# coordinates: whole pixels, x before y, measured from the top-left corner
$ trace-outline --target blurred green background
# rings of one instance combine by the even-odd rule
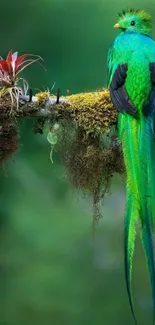
[[[21,142],[19,150],[0,173],[0,325],[124,325],[132,325],[133,321],[129,307],[124,278],[123,259],[123,217],[125,201],[125,186],[124,181],[117,177],[113,181],[110,196],[105,198],[103,209],[103,217],[96,228],[94,241],[92,234],[92,218],[90,201],[83,198],[69,183],[65,175],[65,170],[61,163],[58,154],[54,152],[54,164],[52,165],[49,158],[49,146],[44,136],[32,135],[33,121],[29,119],[20,122],[21,134]],[[117,32],[113,28],[118,12],[127,7],[141,8],[147,10],[155,17],[154,0],[115,1],[101,0],[1,0],[0,5],[1,26],[0,31],[0,55],[5,57],[9,50],[38,54],[42,56],[45,62],[46,72],[39,65],[34,65],[28,68],[24,76],[35,91],[53,87],[54,81],[64,95],[67,89],[72,93],[96,89],[106,85],[106,58],[108,49]],[[138,239],[134,265],[134,277],[133,284],[135,295],[137,315],[141,325],[151,324],[151,298],[144,258]],[[154,24],[154,39],[155,37],[155,22]]]

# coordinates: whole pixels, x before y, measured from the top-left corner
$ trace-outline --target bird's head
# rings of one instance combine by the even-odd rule
[[[120,12],[118,15],[118,19],[117,23],[113,26],[116,28],[118,28],[122,31],[129,31],[133,32],[140,33],[150,36],[152,31],[152,17],[147,13],[141,10],[137,10],[132,9],[128,10],[123,10],[121,14]]]

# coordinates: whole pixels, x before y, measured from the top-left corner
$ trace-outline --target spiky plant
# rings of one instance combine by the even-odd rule
[[[4,163],[18,148],[19,131],[17,122],[15,118],[15,113],[18,109],[19,105],[19,99],[21,95],[25,95],[28,88],[28,84],[25,79],[21,78],[20,73],[31,64],[42,59],[38,56],[35,56],[35,58],[30,54],[24,54],[18,57],[18,52],[14,52],[10,51],[7,56],[5,60],[0,56],[0,166],[4,164]],[[4,117],[7,116],[7,118]]]
[[[0,87],[1,85],[0,92],[0,97],[4,96],[9,93],[11,98],[12,104],[13,106],[14,100],[15,98],[17,106],[18,109],[19,96],[26,93],[28,88],[28,85],[25,79],[21,78],[20,75],[23,70],[33,63],[39,61],[40,59],[43,60],[38,56],[34,56],[37,58],[33,58],[31,54],[24,54],[20,56],[18,56],[18,52],[16,52],[12,53],[12,50],[10,50],[5,60],[4,58],[0,57]],[[20,87],[20,82],[22,82],[23,87]]]

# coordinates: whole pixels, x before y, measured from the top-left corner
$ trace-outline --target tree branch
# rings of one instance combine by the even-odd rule
[[[29,96],[20,96],[19,103],[19,108],[15,99],[13,105],[9,94],[5,95],[6,96],[0,98],[0,118],[6,116],[19,118],[28,117],[33,117],[55,119],[65,119],[69,117],[77,122],[80,127],[88,133],[109,133],[112,126],[117,124],[117,120],[118,114],[111,101],[110,94],[108,89],[103,89],[95,92],[81,93],[77,94],[68,96],[63,96],[59,98],[59,102],[57,104],[57,96],[52,95],[48,92],[41,92],[37,94],[31,98],[31,102],[29,102]]]

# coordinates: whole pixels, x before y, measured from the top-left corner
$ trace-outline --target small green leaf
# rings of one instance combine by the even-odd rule
[[[58,139],[57,135],[51,132],[49,132],[47,136],[47,140],[50,144],[55,145],[56,144]]]

